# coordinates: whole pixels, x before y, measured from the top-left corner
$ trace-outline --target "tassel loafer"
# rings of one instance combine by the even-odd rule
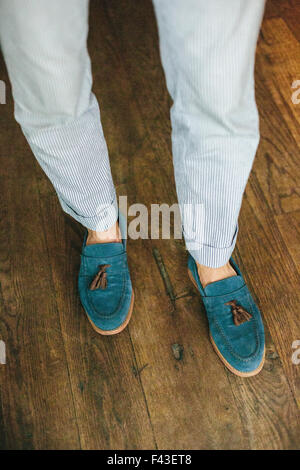
[[[228,369],[233,373],[242,377],[248,377],[253,376],[259,373],[263,367],[265,355],[265,341],[263,324],[260,312],[253,299],[238,267],[232,259],[230,260],[232,267],[236,270],[236,275],[225,279],[208,284],[205,288],[201,285],[195,260],[189,254],[188,265],[188,273],[194,285],[200,293],[204,305],[208,320],[210,337],[211,342],[216,353]]]
[[[132,313],[134,301],[134,295],[131,282],[127,260],[126,245],[125,239],[120,243],[103,243],[86,245],[87,234],[86,232],[84,239],[81,256],[81,262],[78,280],[78,288],[81,302],[89,320],[95,331],[103,335],[112,335],[121,332],[127,325],[130,319]]]

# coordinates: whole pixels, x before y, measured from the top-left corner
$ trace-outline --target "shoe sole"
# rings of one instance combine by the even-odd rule
[[[228,369],[229,371],[238,376],[243,378],[250,377],[257,375],[262,369],[264,365],[265,359],[265,347],[264,350],[263,357],[261,362],[258,367],[254,370],[250,372],[242,372],[236,369],[230,365],[230,364],[224,357],[219,350],[212,337],[210,331],[209,334],[210,340],[214,350],[222,362]],[[193,284],[197,290],[198,291],[198,287],[196,281],[195,281],[191,272],[189,268],[188,270],[188,274]]]
[[[92,321],[86,311],[86,313],[87,317],[93,328],[97,333],[105,336],[118,334],[119,333],[125,329],[129,322],[132,314],[134,303],[134,293],[132,290],[132,294],[130,306],[125,320],[118,328],[111,330],[103,330],[97,327]]]

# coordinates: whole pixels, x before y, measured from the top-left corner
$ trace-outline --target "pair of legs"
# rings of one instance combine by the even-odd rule
[[[261,316],[238,267],[230,257],[235,245],[237,234],[237,222],[243,194],[259,140],[258,117],[254,94],[254,66],[256,43],[264,8],[264,0],[153,0],[159,31],[161,56],[169,92],[173,100],[171,112],[173,158],[179,206],[190,210],[182,210],[182,226],[189,253],[188,271],[192,281],[201,295],[208,319],[211,342],[222,361],[233,373],[245,377],[257,374],[263,367],[265,350],[264,331]],[[82,248],[78,287],[81,302],[94,330],[103,335],[120,333],[128,323],[133,309],[134,297],[127,260],[126,242],[118,231],[118,207],[97,100],[91,90],[92,80],[91,66],[86,44],[88,31],[88,0],[0,0],[0,42],[10,77],[15,105],[15,115],[34,154],[55,188],[63,210],[88,229]]]
[[[253,77],[256,43],[264,8],[264,0],[183,0],[153,0],[159,31],[161,57],[168,89],[173,100],[171,112],[173,157],[177,192],[180,205],[201,203],[204,207],[204,230],[188,215],[183,216],[182,224],[186,241],[192,229],[198,248],[190,250],[201,271],[205,276],[232,275],[228,262],[235,245],[238,230],[237,223],[243,193],[259,141],[258,116],[255,102]],[[16,118],[36,158],[54,186],[63,210],[91,231],[87,243],[103,241],[115,225],[118,215],[117,200],[110,168],[108,152],[102,128],[97,100],[92,91],[92,71],[86,43],[88,32],[88,0],[0,0],[0,43],[12,85]]]

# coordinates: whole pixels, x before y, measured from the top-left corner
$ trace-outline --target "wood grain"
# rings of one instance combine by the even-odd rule
[[[3,435],[0,447],[8,449],[51,448],[59,449],[66,448],[70,449],[79,447],[79,438],[72,391],[69,376],[67,357],[59,321],[58,307],[49,270],[49,260],[46,241],[41,230],[43,226],[40,208],[40,201],[35,174],[35,163],[18,128],[12,120],[11,99],[8,104],[1,108],[1,118],[5,123],[1,133],[0,148],[1,155],[0,230],[0,266],[1,300],[0,334],[6,344],[7,364],[0,366],[1,404]]]

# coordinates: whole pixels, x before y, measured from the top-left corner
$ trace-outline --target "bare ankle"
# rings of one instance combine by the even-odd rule
[[[211,268],[197,263],[198,273],[200,281],[203,287],[205,287],[210,283],[225,279],[226,278],[231,277],[236,275],[235,269],[231,266],[230,262],[229,262],[224,265],[224,266],[216,268]]]
[[[96,244],[101,243],[118,243],[122,242],[122,238],[118,222],[117,222],[111,227],[105,231],[96,231],[88,229],[88,236],[86,241],[86,245]]]

